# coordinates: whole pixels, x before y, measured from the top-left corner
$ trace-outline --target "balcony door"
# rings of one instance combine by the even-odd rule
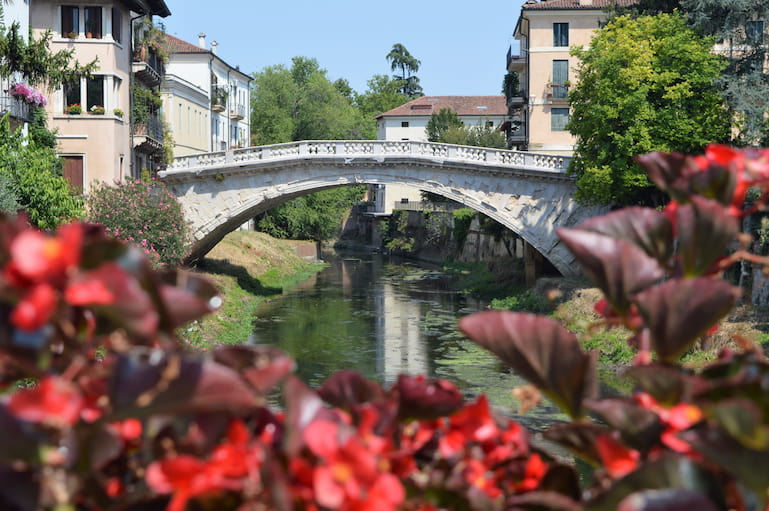
[[[569,60],[553,60],[553,73],[552,90],[553,98],[563,99],[567,98],[568,92],[567,87],[564,85],[568,79],[568,68]]]
[[[82,193],[84,184],[83,160],[83,156],[62,156],[63,164],[63,176],[67,181],[74,192],[78,193]]]

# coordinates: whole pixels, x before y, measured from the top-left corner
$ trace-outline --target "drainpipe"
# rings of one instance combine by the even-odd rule
[[[129,84],[128,88],[129,94],[129,101],[128,112],[129,124],[130,144],[129,153],[130,157],[129,168],[130,176],[133,178],[137,176],[134,173],[134,163],[135,159],[134,142],[134,132],[133,105],[133,98],[134,76],[132,70],[134,39],[134,22],[139,19],[147,16],[146,12],[130,19],[129,27],[130,33],[130,40],[131,42],[128,53],[129,59]]]
[[[214,146],[214,135],[215,131],[213,127],[214,118],[213,117],[214,113],[212,108],[215,91],[213,89],[211,81],[211,75],[213,72],[213,62],[214,56],[212,52],[209,61],[209,127],[210,131],[209,138],[210,153],[216,151],[216,148]],[[218,126],[218,119],[217,122],[217,128]]]
[[[526,79],[527,77],[526,90],[523,95],[531,101],[527,101],[526,119],[524,132],[525,142],[525,151],[529,151],[530,129],[531,119],[533,104],[533,100],[531,100],[531,76],[530,68],[531,64],[530,59],[530,24],[529,19],[523,16],[523,9],[521,9],[521,19],[525,22],[526,30],[526,34],[525,38],[526,42]]]
[[[226,136],[226,150],[231,150],[231,119],[229,107],[227,113],[227,126],[228,128]],[[233,105],[234,104],[234,100],[232,88],[230,84],[230,75],[231,71],[228,66],[227,73],[228,101],[228,107]]]

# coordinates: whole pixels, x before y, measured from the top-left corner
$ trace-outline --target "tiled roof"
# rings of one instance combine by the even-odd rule
[[[580,0],[542,0],[538,2],[534,0],[529,0],[521,7],[525,10],[534,9],[540,10],[555,9],[603,9],[614,4],[621,6],[628,6],[636,4],[638,0],[593,0],[591,5],[580,5]]]
[[[192,44],[169,34],[165,34],[167,51],[170,53],[209,53],[209,50]]]
[[[377,118],[388,116],[424,116],[439,112],[444,108],[449,108],[460,116],[479,115],[507,115],[506,97],[502,95],[496,96],[426,96],[418,98],[377,116]]]

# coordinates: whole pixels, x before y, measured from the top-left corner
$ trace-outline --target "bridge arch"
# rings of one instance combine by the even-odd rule
[[[565,173],[569,158],[542,154],[410,141],[305,141],[177,158],[160,176],[177,196],[191,225],[194,239],[190,259],[201,258],[227,234],[249,219],[290,199],[323,189],[352,184],[404,184],[447,197],[484,214],[512,230],[546,258],[565,276],[579,274],[572,256],[555,234],[556,227],[575,225],[598,211],[577,205],[574,199],[575,182]]]

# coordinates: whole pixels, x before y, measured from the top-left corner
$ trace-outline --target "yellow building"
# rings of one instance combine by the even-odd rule
[[[605,9],[610,3],[625,6],[635,4],[635,0],[529,0],[523,6],[513,34],[521,46],[517,53],[510,49],[507,56],[507,72],[519,74],[520,86],[515,90],[506,91],[511,122],[508,128],[508,144],[511,148],[556,154],[572,155],[576,139],[565,129],[570,113],[568,91],[575,78],[577,59],[569,55],[571,46],[588,46],[600,24],[607,16]]]

